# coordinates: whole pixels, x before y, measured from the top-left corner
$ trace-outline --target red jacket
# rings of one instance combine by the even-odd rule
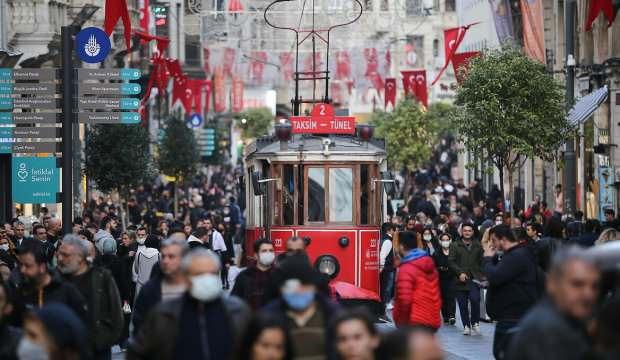
[[[441,300],[438,273],[432,259],[425,251],[419,249],[415,249],[404,258],[403,258],[397,272],[396,279],[396,288],[393,313],[393,318],[397,326],[412,325],[423,325],[438,329],[441,324],[440,312],[441,306]]]

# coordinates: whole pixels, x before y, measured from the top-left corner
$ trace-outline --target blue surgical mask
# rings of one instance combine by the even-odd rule
[[[282,294],[283,299],[287,306],[293,310],[298,311],[302,311],[307,309],[312,303],[314,301],[315,295],[314,291],[310,291],[308,292],[290,292]]]

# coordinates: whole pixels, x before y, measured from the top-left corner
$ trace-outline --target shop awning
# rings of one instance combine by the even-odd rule
[[[589,118],[603,102],[607,99],[609,91],[608,92],[607,84],[605,86],[594,91],[580,99],[573,107],[569,112],[567,118],[570,124],[576,126],[580,124]]]

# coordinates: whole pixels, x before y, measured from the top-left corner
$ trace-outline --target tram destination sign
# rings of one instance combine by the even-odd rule
[[[330,134],[355,134],[355,118],[346,116],[335,116],[333,107],[330,104],[320,103],[314,106],[311,112],[310,116],[291,116],[290,119],[293,133]]]

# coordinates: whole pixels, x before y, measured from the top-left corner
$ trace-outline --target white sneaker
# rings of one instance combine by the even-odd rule
[[[463,331],[463,335],[469,336],[470,334],[471,336],[471,330],[469,326],[465,326]]]
[[[480,325],[477,323],[476,323],[472,325],[471,331],[471,335],[475,335],[478,336],[483,335],[481,334]]]

